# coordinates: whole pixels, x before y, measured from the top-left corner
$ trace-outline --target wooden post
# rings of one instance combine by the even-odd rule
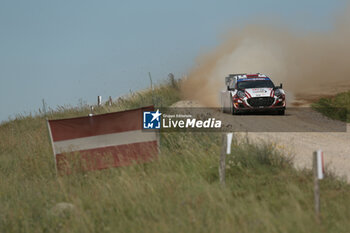
[[[153,90],[153,86],[151,73],[149,71],[148,73],[150,81],[150,88],[152,92]]]
[[[219,170],[219,176],[220,182],[224,187],[225,185],[225,172],[226,162],[225,164],[226,159],[227,143],[227,138],[226,133],[223,133],[222,136],[222,145],[220,157]]]
[[[58,173],[57,166],[56,153],[52,137],[51,129],[48,118],[46,118],[46,123],[49,134],[49,137],[51,146],[54,156],[54,162],[55,166],[56,176],[57,178]]]
[[[101,106],[102,102],[102,96],[98,96],[97,101],[97,105],[100,106]]]
[[[176,88],[176,84],[175,77],[173,73],[169,73],[168,75],[170,84],[173,88]]]
[[[111,96],[109,96],[108,105],[111,106],[112,106],[113,101]]]
[[[151,91],[152,103],[154,106],[154,97],[153,88],[153,84],[152,77],[150,72],[148,72],[149,77],[150,81],[150,87]]]
[[[43,107],[42,111],[43,111],[45,117],[47,115],[46,106],[45,100],[43,99],[42,98],[42,103]]]
[[[161,155],[160,147],[161,145],[161,141],[160,130],[157,130],[156,133],[157,147],[158,156],[159,155]]]
[[[317,163],[317,154],[316,150],[313,154],[313,166],[314,184],[314,198],[315,212],[317,221],[319,221],[320,207],[320,193],[319,184],[318,173],[317,168],[318,170]]]

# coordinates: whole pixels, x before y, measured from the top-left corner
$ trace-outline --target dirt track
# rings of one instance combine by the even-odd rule
[[[294,156],[295,164],[297,168],[311,168],[312,152],[321,148],[324,152],[324,156],[326,165],[339,176],[344,176],[350,181],[350,124],[347,124],[331,120],[314,111],[309,108],[291,108],[286,111],[285,116],[263,114],[251,115],[253,114],[233,116],[213,110],[211,112],[214,117],[223,121],[223,126],[232,125],[233,130],[239,138],[247,135],[249,140],[256,141],[269,141],[275,143],[278,148],[282,148]],[[174,106],[178,107],[199,107],[194,102],[182,101]]]

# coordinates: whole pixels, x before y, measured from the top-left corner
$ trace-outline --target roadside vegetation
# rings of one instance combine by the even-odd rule
[[[161,135],[161,153],[157,159],[149,163],[91,172],[77,173],[67,176],[56,176],[51,148],[49,141],[45,118],[73,117],[87,115],[90,111],[89,106],[83,104],[75,108],[67,106],[48,111],[46,115],[21,116],[0,125],[0,232],[184,232],[348,232],[350,228],[350,186],[345,182],[329,174],[320,182],[321,194],[321,222],[316,221],[313,206],[313,180],[311,172],[306,170],[298,171],[293,167],[292,158],[270,143],[254,144],[245,139],[235,139],[232,146],[232,154],[227,158],[226,187],[221,186],[218,179],[218,168],[221,145],[221,135],[217,133],[165,133]],[[95,113],[102,113],[140,107],[154,103],[158,106],[168,106],[180,99],[178,88],[173,82],[156,86],[152,94],[150,90],[132,94],[116,101],[113,105],[95,108]]]
[[[312,107],[326,116],[336,120],[342,120],[340,121],[350,122],[350,91],[346,92],[340,93],[331,98],[322,98],[320,99],[316,102],[312,104]]]

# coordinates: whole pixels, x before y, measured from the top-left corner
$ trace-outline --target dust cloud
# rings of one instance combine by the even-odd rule
[[[332,30],[323,33],[309,32],[296,32],[287,28],[268,26],[260,26],[252,25],[240,30],[232,31],[220,45],[211,52],[198,58],[196,67],[191,70],[187,78],[183,80],[181,89],[185,98],[199,101],[207,106],[219,106],[219,91],[224,89],[224,78],[231,73],[262,73],[268,75],[276,85],[283,82],[283,87],[287,91],[289,103],[310,102],[322,96],[331,96],[341,91],[350,90],[350,16],[350,7],[344,14],[337,17]]]

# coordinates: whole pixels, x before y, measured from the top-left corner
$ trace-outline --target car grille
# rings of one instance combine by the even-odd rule
[[[251,105],[253,107],[259,107],[263,106],[264,107],[271,106],[273,104],[274,100],[274,98],[272,97],[254,97],[256,98],[251,98],[247,100],[250,106]]]

